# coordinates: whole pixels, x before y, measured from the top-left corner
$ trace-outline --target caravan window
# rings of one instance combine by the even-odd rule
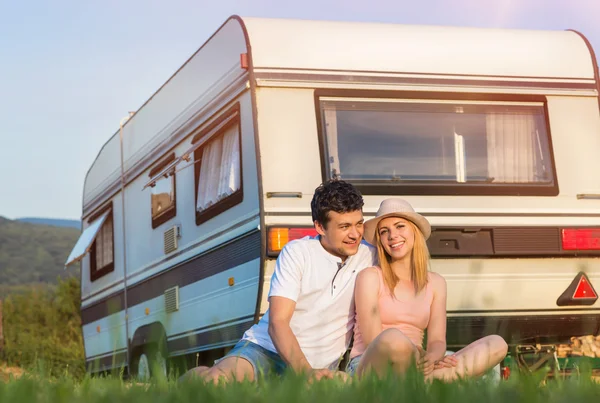
[[[355,184],[366,194],[453,194],[556,195],[557,191],[544,102],[520,102],[441,99],[407,99],[321,98],[321,121],[324,137],[326,171],[329,176],[344,179]]]
[[[199,224],[239,203],[243,199],[241,181],[241,137],[239,115],[239,109],[236,107],[218,119],[207,129],[194,137],[194,142],[202,140],[202,146],[194,151],[195,164],[196,214],[196,223]]]
[[[161,178],[153,183],[151,190],[151,203],[152,229],[156,228],[170,219],[176,216],[176,191],[175,172],[170,172],[166,178]],[[176,160],[173,152],[156,165],[149,173],[150,179],[161,173],[170,163]]]
[[[111,207],[109,214],[99,230],[91,247],[90,254],[90,274],[91,282],[113,271],[114,269],[114,241],[112,208]],[[106,212],[106,209],[90,219],[92,222],[97,216]]]

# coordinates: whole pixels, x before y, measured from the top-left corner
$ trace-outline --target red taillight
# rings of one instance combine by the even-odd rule
[[[507,380],[509,379],[511,371],[510,372],[510,367],[506,366],[501,368],[501,375],[502,379]]]
[[[274,227],[268,229],[268,251],[270,255],[280,252],[285,245],[290,241],[308,236],[316,236],[317,232],[315,228],[296,228]]]
[[[563,250],[600,250],[600,228],[584,228],[580,229],[562,229],[562,246]]]

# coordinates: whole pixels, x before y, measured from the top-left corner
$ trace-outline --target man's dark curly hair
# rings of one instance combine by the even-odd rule
[[[315,189],[315,193],[311,202],[312,217],[313,221],[317,221],[325,228],[330,219],[329,212],[333,211],[337,213],[344,213],[358,210],[362,210],[364,203],[361,193],[350,183],[340,180],[333,179],[325,182]]]

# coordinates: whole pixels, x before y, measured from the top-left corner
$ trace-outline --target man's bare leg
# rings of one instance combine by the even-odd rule
[[[238,381],[242,381],[246,379],[250,381],[254,381],[254,369],[251,363],[244,358],[231,356],[232,357],[227,357],[214,366],[212,367],[208,367],[202,366],[191,369],[182,376],[182,379],[198,378],[203,380],[206,382],[212,382],[216,384],[221,380],[228,382],[235,380]]]
[[[200,377],[202,373],[206,371],[211,369],[211,367],[205,366],[199,366],[189,370],[181,376],[181,380],[193,377]]]

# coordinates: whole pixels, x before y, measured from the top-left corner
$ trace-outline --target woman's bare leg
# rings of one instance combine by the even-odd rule
[[[400,331],[396,329],[386,329],[375,338],[369,345],[360,360],[356,373],[360,376],[373,369],[379,376],[384,376],[390,365],[397,374],[403,374],[408,367],[418,359],[419,354],[415,345]]]
[[[455,367],[434,369],[430,377],[447,381],[453,381],[460,378],[471,377],[477,377],[482,375],[502,361],[507,353],[508,346],[502,337],[495,335],[490,335],[477,340],[459,351],[453,356],[457,359],[458,363]]]

